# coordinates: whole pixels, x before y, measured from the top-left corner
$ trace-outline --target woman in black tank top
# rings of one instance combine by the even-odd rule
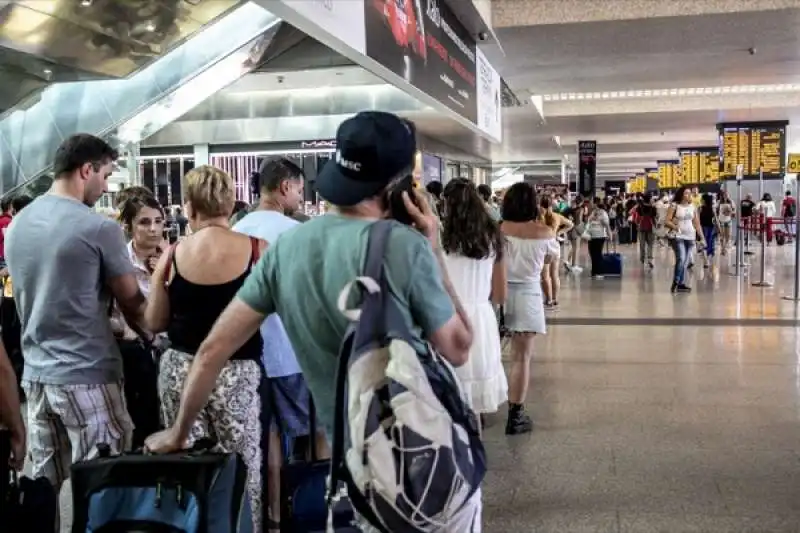
[[[235,200],[234,182],[226,173],[213,167],[202,166],[194,169],[185,176],[184,194],[191,235],[171,246],[155,269],[145,317],[150,330],[167,332],[171,346],[162,356],[159,371],[159,393],[165,425],[169,427],[175,424],[181,403],[182,390],[196,353],[215,322],[235,296],[247,277],[266,243],[232,231],[228,223]],[[235,353],[222,370],[209,400],[192,427],[190,441],[209,435],[224,451],[240,453],[248,468],[248,490],[254,522],[254,531],[262,533],[265,515],[262,502],[266,500],[263,480],[266,469],[262,456],[265,442],[260,395],[265,376],[261,363],[262,339],[258,331]]]

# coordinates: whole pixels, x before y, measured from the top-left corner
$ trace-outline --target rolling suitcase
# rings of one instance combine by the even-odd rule
[[[111,456],[107,446],[98,446],[99,457],[72,465],[71,471],[74,519],[72,533],[136,533],[146,531],[193,533],[253,533],[253,519],[246,489],[246,467],[241,457],[235,454],[210,452],[213,442],[205,440],[197,443],[192,449],[172,454],[150,455],[135,453]]]
[[[607,253],[603,255],[603,273],[605,276],[616,277],[621,277],[622,273],[622,256],[618,253]]]

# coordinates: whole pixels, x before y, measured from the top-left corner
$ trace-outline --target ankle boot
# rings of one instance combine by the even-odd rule
[[[533,423],[530,417],[525,413],[521,404],[511,404],[509,407],[508,417],[505,431],[506,435],[517,435],[531,432],[533,428]]]

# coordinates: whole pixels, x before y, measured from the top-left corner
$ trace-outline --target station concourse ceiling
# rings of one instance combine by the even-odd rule
[[[574,165],[578,139],[598,140],[598,180],[628,178],[632,173],[656,165],[656,160],[675,158],[678,146],[717,145],[716,122],[746,120],[790,120],[789,141],[794,130],[800,142],[800,78],[800,0],[749,2],[729,0],[705,0],[665,2],[622,0],[589,3],[582,0],[493,0],[491,21],[502,48],[490,44],[482,48],[523,105],[504,109],[504,144],[493,146],[492,157],[495,166],[522,165],[523,172],[544,175],[560,175],[560,160],[565,156]],[[540,111],[530,102],[532,98],[542,98]]]

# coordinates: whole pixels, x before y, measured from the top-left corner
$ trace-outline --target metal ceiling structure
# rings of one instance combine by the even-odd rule
[[[159,18],[153,4],[145,1],[139,13],[157,17],[144,23],[162,37],[149,40],[122,39],[128,48],[118,52],[128,56],[123,62],[104,61],[89,55],[91,61],[98,59],[94,73],[112,73],[126,77],[47,85],[37,96],[15,106],[0,117],[0,172],[3,194],[10,192],[42,174],[51,164],[51,154],[67,135],[79,130],[115,139],[118,127],[158,105],[162,114],[178,108],[178,115],[186,111],[180,105],[194,105],[210,94],[202,91],[218,90],[258,67],[265,59],[279,54],[294,42],[293,31],[283,28],[279,19],[256,4],[194,0],[168,3],[173,8],[180,6],[187,8],[183,18],[172,16],[183,12],[172,8]],[[199,23],[186,13],[208,16],[224,12],[202,30],[165,53],[160,53]],[[23,38],[18,19],[33,16],[24,7],[14,3],[10,14],[17,17],[5,20],[9,35]],[[130,6],[137,3],[125,2],[91,3],[85,6],[80,7],[106,9],[120,3]],[[65,64],[75,64],[79,61],[66,54],[61,58]],[[26,41],[15,40],[17,50],[31,42],[32,36]],[[47,22],[54,28],[61,28],[59,20]],[[44,54],[52,49],[43,46],[37,51]],[[98,37],[106,47],[108,35]],[[130,30],[133,36],[138,35],[133,24]],[[31,0],[36,6],[48,3]],[[99,21],[84,24],[90,28]],[[222,9],[236,5],[230,12]],[[151,124],[153,120],[146,120],[144,126]],[[140,63],[146,67],[135,70]]]
[[[267,62],[260,72],[248,75],[213,96],[145,140],[143,146],[186,146],[200,143],[219,144],[252,144],[334,138],[339,124],[346,118],[360,111],[371,109],[394,112],[415,122],[418,132],[427,138],[438,140],[436,153],[457,160],[486,164],[491,153],[491,144],[478,135],[358,66],[344,66],[332,68],[302,68],[294,71],[272,72]],[[308,57],[315,64],[320,63],[320,56]]]
[[[492,147],[492,162],[502,165],[532,159],[551,159],[559,164],[538,170],[548,175],[560,171],[560,159],[565,155],[574,165],[578,139],[597,139],[599,180],[629,178],[627,170],[653,166],[658,159],[675,158],[678,146],[717,144],[716,123],[721,121],[790,119],[796,116],[800,98],[800,1],[790,0],[763,3],[698,1],[653,3],[628,0],[589,3],[578,0],[545,0],[534,2],[494,0],[493,22],[505,54],[491,44],[483,49],[520,101],[521,107],[504,109],[504,144]],[[532,96],[542,97],[544,122],[530,102]]]
[[[4,81],[0,93],[0,113],[53,83],[96,79],[123,78],[142,68],[190,37],[203,27],[220,17],[238,4],[239,0],[143,0],[137,1],[115,0],[16,0],[0,2],[0,78]]]

